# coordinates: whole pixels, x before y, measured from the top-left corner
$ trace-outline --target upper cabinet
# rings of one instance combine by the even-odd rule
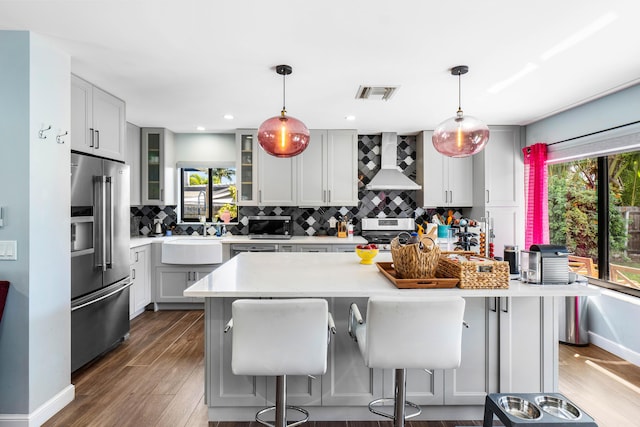
[[[273,156],[267,153],[263,149],[257,148],[258,165],[258,204],[264,206],[296,206],[296,181],[297,165],[294,157],[290,158],[281,158]]]
[[[353,130],[312,130],[310,143],[306,150],[297,157],[298,166],[297,197],[297,204],[303,206],[357,206],[358,202],[357,171],[357,132]]]
[[[71,149],[116,160],[125,160],[125,102],[81,79],[75,75],[71,75]]]
[[[433,131],[425,131],[418,134],[416,146],[416,180],[423,188],[417,191],[417,202],[420,207],[467,207],[473,205],[473,170],[474,166],[472,157],[456,158],[445,156],[436,151],[432,143],[432,137]]]
[[[256,205],[258,200],[257,177],[257,169],[256,165],[257,155],[257,130],[239,130],[236,132],[237,166],[237,199],[238,205]]]
[[[474,206],[521,206],[523,199],[524,166],[521,148],[521,128],[517,126],[490,126],[490,138],[484,150],[473,156],[474,184]]]
[[[310,144],[302,154],[291,158],[280,158],[269,155],[258,146],[256,130],[239,130],[236,135],[239,171],[238,198],[240,205],[282,206],[354,206],[358,205],[357,176],[357,132],[353,130],[312,130]]]
[[[176,175],[175,171],[176,165],[174,155],[174,136],[172,132],[167,129],[161,128],[141,128],[141,135],[142,144],[141,155],[142,165],[141,172],[141,205],[176,205],[175,185]]]

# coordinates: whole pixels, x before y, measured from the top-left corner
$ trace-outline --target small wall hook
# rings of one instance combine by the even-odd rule
[[[65,133],[56,136],[56,142],[59,144],[64,144],[64,140],[62,140],[62,136],[63,137],[67,135],[68,135],[68,131],[63,132]]]
[[[47,138],[45,134],[44,136],[44,132],[45,132],[51,129],[51,125],[50,124],[47,128],[43,128],[39,130],[38,135],[39,138],[41,139],[45,139]]]

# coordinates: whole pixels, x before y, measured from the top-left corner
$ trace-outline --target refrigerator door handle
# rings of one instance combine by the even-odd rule
[[[106,262],[107,268],[113,268],[114,244],[114,218],[115,214],[114,201],[113,180],[111,176],[106,176],[105,179],[106,185],[108,185],[109,191],[109,215],[107,224],[109,229],[109,233],[108,248]]]
[[[113,291],[94,300],[91,300],[87,302],[77,306],[72,307],[71,310],[72,312],[96,303],[105,299],[111,296],[121,292],[133,285],[133,282],[130,282],[125,285]]]
[[[107,270],[107,262],[106,258],[107,248],[107,232],[106,227],[107,223],[106,216],[107,211],[106,202],[106,187],[107,177],[102,175],[101,180],[101,219],[100,223],[101,231],[100,229],[101,239],[100,245],[101,247],[101,265],[103,273]]]

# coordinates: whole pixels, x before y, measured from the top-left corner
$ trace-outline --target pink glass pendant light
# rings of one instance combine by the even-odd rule
[[[451,74],[459,76],[459,106],[455,117],[449,118],[437,126],[432,136],[432,141],[436,150],[442,154],[451,157],[465,157],[473,155],[481,151],[486,145],[489,139],[489,128],[482,122],[474,117],[468,116],[464,116],[460,104],[460,75],[468,73],[468,66],[455,66],[451,70]]]
[[[293,117],[286,115],[285,100],[285,76],[292,73],[292,67],[285,65],[277,65],[276,72],[283,76],[283,107],[280,116],[274,116],[264,121],[260,126],[258,130],[258,140],[259,144],[267,153],[277,157],[293,157],[303,152],[309,144],[310,136],[309,130],[304,123]]]

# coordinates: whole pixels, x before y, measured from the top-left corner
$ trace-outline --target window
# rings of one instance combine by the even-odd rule
[[[191,168],[180,168],[181,184],[181,210],[182,222],[228,222],[237,220],[236,171],[234,167],[220,168]]]
[[[591,157],[550,165],[548,186],[550,243],[564,245],[573,253],[569,258],[570,268],[580,274],[601,280],[598,284],[640,297],[640,150],[597,157]]]

